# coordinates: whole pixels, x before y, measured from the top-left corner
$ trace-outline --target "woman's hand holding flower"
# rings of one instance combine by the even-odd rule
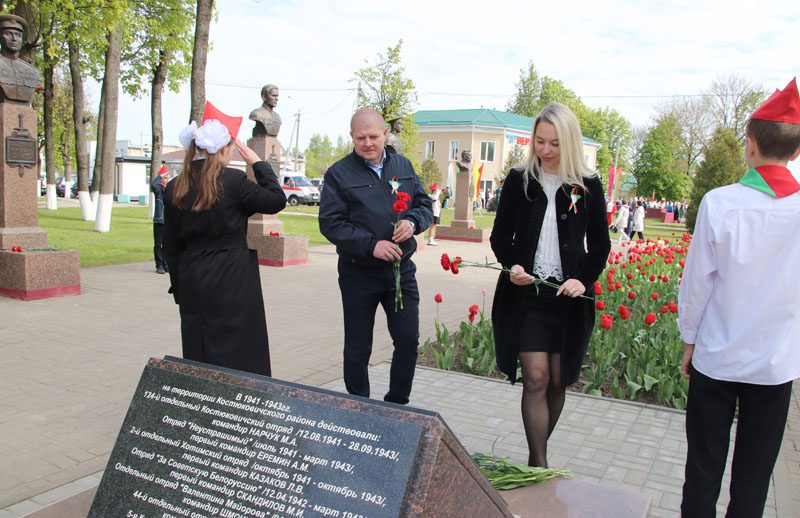
[[[534,281],[534,277],[526,273],[521,265],[513,265],[510,269],[509,276],[512,283],[520,286],[531,285]]]

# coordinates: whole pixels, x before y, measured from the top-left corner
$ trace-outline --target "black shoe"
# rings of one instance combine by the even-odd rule
[[[165,274],[166,272],[164,268],[160,266],[156,268],[156,273],[161,274]]]

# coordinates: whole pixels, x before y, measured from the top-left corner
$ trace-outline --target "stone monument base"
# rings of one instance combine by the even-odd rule
[[[521,518],[574,518],[597,517],[632,518],[646,518],[652,497],[623,489],[599,485],[573,479],[557,478],[531,486],[500,492],[513,514]]]
[[[4,228],[0,227],[0,249],[10,249],[15,246],[20,246],[24,249],[33,248],[47,248],[47,233],[39,227],[34,226],[32,227],[14,227]]]
[[[12,252],[8,249],[0,250],[0,296],[18,299],[27,301],[80,294],[80,261],[78,252],[71,250],[64,251],[48,249],[36,250],[25,250],[21,252]]]
[[[470,242],[485,243],[489,242],[489,237],[491,233],[490,229],[469,228],[437,225],[436,230],[436,240],[449,240]]]
[[[274,236],[254,235],[252,234],[248,236],[248,246],[257,251],[259,264],[267,266],[275,266],[280,267],[308,264],[308,236],[302,235],[286,235]]]

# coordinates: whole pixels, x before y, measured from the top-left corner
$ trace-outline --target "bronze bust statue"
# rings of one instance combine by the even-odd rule
[[[252,137],[263,136],[268,136],[277,137],[282,122],[280,116],[273,110],[277,105],[279,94],[279,90],[277,86],[272,84],[268,84],[263,87],[261,91],[261,95],[263,102],[262,106],[252,111],[248,118],[256,122],[252,132]]]
[[[470,150],[464,150],[461,154],[461,161],[456,163],[460,172],[466,172],[470,171],[471,167],[472,157]]]
[[[403,144],[399,137],[399,135],[402,130],[403,119],[400,117],[388,121],[390,128],[386,141],[385,146],[386,151],[389,153],[403,155]]]
[[[40,83],[40,75],[36,68],[19,58],[19,53],[23,43],[23,35],[27,24],[23,18],[14,15],[6,14],[0,16],[0,102],[11,100],[29,103],[32,97]]]

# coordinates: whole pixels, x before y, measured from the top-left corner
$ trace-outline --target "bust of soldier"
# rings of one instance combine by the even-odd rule
[[[388,122],[390,126],[390,131],[387,136],[385,147],[387,152],[394,154],[403,155],[403,144],[399,137],[400,132],[402,131],[403,119],[399,117],[389,120]]]
[[[470,169],[472,159],[471,150],[464,150],[461,154],[461,161],[456,163],[459,169],[459,172],[468,172]]]
[[[11,100],[29,103],[40,82],[40,76],[38,70],[23,60],[19,58],[19,53],[22,47],[24,31],[27,25],[24,19],[18,16],[8,14],[0,15],[0,102]]]
[[[263,136],[268,136],[277,137],[282,122],[280,116],[273,110],[277,105],[279,94],[279,90],[277,86],[272,84],[268,84],[263,87],[261,91],[261,95],[263,102],[262,106],[252,111],[248,118],[256,122],[252,132],[252,137]]]

